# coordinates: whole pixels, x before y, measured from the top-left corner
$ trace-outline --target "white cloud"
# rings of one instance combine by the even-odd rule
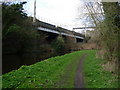
[[[60,26],[73,30],[71,29],[77,25],[78,26],[78,22],[76,20],[76,18],[78,14],[78,10],[77,10],[80,4],[80,0],[36,0],[37,4],[36,5],[36,14],[37,18],[41,18],[39,19],[46,21],[50,23],[54,23],[58,25],[62,25]],[[29,0],[25,7],[25,8],[29,14],[33,16],[34,6],[34,0]],[[83,24],[80,21],[79,20],[79,26]],[[77,24],[75,23],[77,22]]]

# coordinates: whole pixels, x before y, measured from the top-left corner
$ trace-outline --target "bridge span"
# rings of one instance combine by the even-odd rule
[[[38,31],[46,33],[51,36],[55,38],[51,38],[54,39],[57,37],[55,36],[61,35],[65,38],[68,37],[74,38],[74,40],[76,43],[79,42],[83,42],[85,38],[85,36],[81,34],[74,31],[71,31],[67,29],[53,25],[42,21],[37,20],[36,24],[34,25],[36,26]]]

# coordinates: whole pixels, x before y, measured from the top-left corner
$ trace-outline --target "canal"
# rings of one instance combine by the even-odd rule
[[[43,60],[48,58],[52,56],[49,54],[43,54],[45,55],[41,54],[32,54],[34,53],[30,54],[17,55],[13,54],[15,55],[2,55],[2,73],[4,74],[13,70],[15,70],[19,68],[23,65],[30,65]]]

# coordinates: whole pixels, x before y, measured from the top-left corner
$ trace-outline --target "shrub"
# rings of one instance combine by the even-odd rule
[[[57,39],[52,42],[52,46],[54,50],[55,55],[60,55],[64,54],[65,48],[64,41],[62,37],[60,36],[58,36]]]

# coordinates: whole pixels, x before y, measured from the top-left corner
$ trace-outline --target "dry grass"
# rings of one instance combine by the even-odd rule
[[[117,73],[118,71],[118,62],[117,64],[116,60],[112,60],[114,61],[108,61],[104,64],[102,66],[104,70],[111,72]]]
[[[82,45],[82,49],[90,49],[88,50],[94,49],[98,49],[98,47],[96,43],[86,43]]]
[[[104,64],[102,66],[105,71],[113,72],[115,72],[113,73],[118,72],[118,58],[116,57],[112,57],[114,56],[108,57],[111,59],[107,59],[107,57],[105,60],[106,54],[107,52],[106,51],[102,49],[101,51],[100,49],[100,51],[96,53],[96,57],[99,58],[104,59]]]

